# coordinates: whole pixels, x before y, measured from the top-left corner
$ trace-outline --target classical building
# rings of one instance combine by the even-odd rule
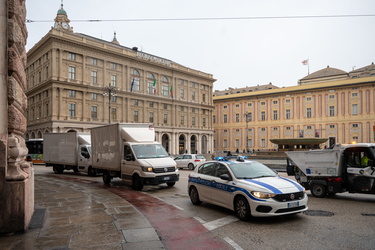
[[[90,128],[111,123],[153,123],[156,131],[156,139],[162,143],[170,154],[189,152],[208,153],[213,150],[213,84],[215,80],[211,74],[189,68],[167,59],[140,51],[136,47],[130,48],[120,45],[116,38],[116,34],[111,42],[78,33],[74,33],[66,12],[62,5],[57,14],[54,27],[35,45],[27,53],[27,66],[26,70],[28,107],[27,112],[27,128],[26,139],[41,138],[44,132],[64,132],[69,131],[88,132]]]
[[[227,94],[222,95],[215,91],[214,103],[215,107],[214,118],[214,126],[215,132],[214,145],[215,151],[243,151],[249,149],[261,150],[274,149],[291,150],[271,142],[277,139],[306,139],[313,138],[326,139],[321,147],[330,146],[335,143],[374,142],[375,118],[375,65],[372,64],[350,72],[328,67],[308,75],[300,80],[298,86],[252,91],[241,90],[239,93]]]

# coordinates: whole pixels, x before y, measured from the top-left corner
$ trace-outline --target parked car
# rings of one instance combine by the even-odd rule
[[[297,213],[308,210],[307,202],[308,198],[303,187],[296,182],[287,178],[281,177],[275,172],[266,166],[256,161],[244,160],[243,157],[217,157],[218,161],[208,161],[199,165],[189,176],[188,185],[188,191],[191,201],[195,205],[200,205],[203,201],[227,208],[234,211],[240,219],[246,221],[252,217],[276,216]]]
[[[192,170],[197,166],[197,164],[203,161],[206,161],[205,157],[203,155],[195,154],[184,154],[177,156],[174,160],[176,161],[177,167],[178,168],[180,169],[185,168]]]

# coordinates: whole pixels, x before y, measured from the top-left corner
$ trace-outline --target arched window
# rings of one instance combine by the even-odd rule
[[[140,90],[140,74],[138,70],[134,69],[132,69],[132,78],[130,90],[132,92],[134,91],[139,92]]]

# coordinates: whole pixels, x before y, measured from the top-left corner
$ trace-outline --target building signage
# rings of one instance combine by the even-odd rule
[[[137,52],[137,57],[139,57],[143,59],[158,63],[168,66],[171,66],[171,61],[161,58],[151,55],[141,52]]]

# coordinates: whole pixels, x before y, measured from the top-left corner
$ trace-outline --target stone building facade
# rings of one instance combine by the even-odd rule
[[[0,97],[0,144],[0,233],[5,233],[23,231],[27,229],[34,211],[34,175],[33,170],[29,164],[24,162],[24,158],[27,154],[27,150],[23,136],[26,131],[26,119],[24,115],[27,105],[27,100],[24,92],[26,88],[26,79],[25,72],[26,58],[25,43],[26,45],[27,32],[25,23],[26,19],[25,0],[0,0]]]
[[[315,138],[327,138],[326,143],[322,144],[322,147],[337,143],[345,144],[355,142],[374,142],[375,120],[375,65],[373,64],[348,72],[328,67],[313,73],[301,79],[298,86],[254,91],[242,91],[238,93],[221,95],[215,92],[214,103],[215,107],[214,118],[215,137],[214,142],[215,151],[238,150],[242,152],[247,149],[272,150],[278,149],[278,145],[274,144],[269,140],[278,139]]]
[[[156,140],[161,142],[170,154],[178,154],[188,152],[208,153],[213,151],[213,125],[212,118],[214,109],[212,96],[214,79],[212,75],[183,66],[170,60],[140,51],[136,47],[130,48],[120,45],[115,34],[112,42],[102,40],[79,33],[74,33],[66,12],[62,6],[57,13],[54,27],[33,47],[27,52],[27,96],[29,104],[27,111],[27,128],[26,139],[41,138],[45,132],[65,132],[69,131],[88,132],[90,128],[111,123],[153,123],[156,131]]]

